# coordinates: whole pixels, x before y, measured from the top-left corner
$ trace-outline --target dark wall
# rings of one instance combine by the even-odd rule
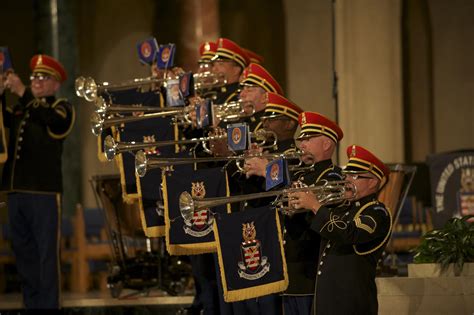
[[[220,0],[220,22],[221,36],[234,40],[238,44],[259,54],[265,58],[263,65],[275,78],[286,91],[286,54],[285,21],[283,9],[283,4],[281,0],[265,0],[259,1],[249,0],[232,1]]]

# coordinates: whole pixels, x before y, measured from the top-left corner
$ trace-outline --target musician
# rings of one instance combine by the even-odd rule
[[[313,298],[316,273],[316,266],[318,262],[320,238],[319,234],[311,229],[311,220],[314,215],[310,212],[306,212],[283,217],[284,225],[285,253],[289,279],[289,286],[283,296],[284,314],[310,314]],[[309,170],[296,171],[292,176],[292,180],[301,182],[306,185],[310,186],[323,180],[332,181],[342,180],[341,169],[333,164],[332,159],[336,146],[343,137],[343,131],[335,122],[316,112],[303,112],[299,117],[299,124],[302,130],[297,138],[298,145],[303,154],[302,159],[305,165],[311,166]]]
[[[35,55],[29,64],[32,71],[30,87],[26,87],[15,73],[8,74],[5,81],[5,88],[20,97],[17,105],[3,108],[4,125],[10,129],[8,159],[3,170],[2,189],[8,191],[8,200],[9,220],[13,250],[16,256],[16,265],[22,281],[24,304],[27,309],[58,309],[60,288],[59,279],[59,229],[62,186],[61,159],[64,140],[73,127],[75,114],[73,106],[65,99],[58,99],[54,96],[67,76],[64,68],[59,61],[47,55]]]
[[[298,126],[298,115],[304,111],[300,107],[279,94],[268,92],[267,95],[267,103],[265,107],[264,114],[261,118],[263,122],[262,125],[264,129],[275,133],[278,141],[276,147],[269,151],[271,153],[277,152],[282,153],[289,153],[295,150],[294,136]],[[246,171],[246,177],[250,179],[253,175],[261,178],[254,178],[260,181],[263,189],[264,189],[265,175],[265,167],[269,160],[262,158],[255,157],[246,160],[244,167]]]
[[[372,153],[361,146],[352,145],[347,148],[348,163],[343,170],[347,180],[355,185],[357,193],[356,199],[336,208],[321,206],[312,193],[296,193],[290,203],[296,208],[311,209],[314,214],[311,225],[312,230],[320,234],[322,238],[320,256],[320,261],[317,268],[315,296],[313,307],[313,314],[378,314],[377,290],[375,282],[376,264],[387,243],[392,227],[392,220],[390,212],[377,199],[378,192],[387,181],[389,174],[389,169],[383,162]]]
[[[239,96],[240,100],[252,103],[255,110],[255,114],[249,118],[243,120],[248,122],[250,127],[250,131],[255,131],[261,128],[262,124],[261,118],[263,115],[266,105],[268,101],[267,92],[276,93],[283,96],[283,90],[279,84],[269,72],[262,66],[256,63],[251,63],[243,72],[242,79],[240,83],[241,89]]]
[[[239,86],[239,80],[240,76],[249,63],[249,58],[243,49],[237,43],[225,38],[219,38],[217,42],[218,47],[216,53],[212,59],[212,72],[222,76],[226,79],[227,84],[219,89],[216,99],[216,105],[238,100]]]
[[[268,151],[273,152],[288,153],[295,150],[294,137],[298,124],[298,115],[304,111],[300,107],[284,97],[276,93],[268,92],[268,99],[265,107],[263,119],[263,129],[274,132],[278,138],[277,146]],[[234,314],[281,314],[281,299],[278,294],[272,294],[253,299],[232,303]],[[261,158],[252,158],[245,161],[244,169],[246,170],[246,175],[239,181],[244,194],[260,192],[265,191],[265,167],[269,160]],[[246,209],[259,207],[269,204],[274,198],[264,198],[256,200],[248,201]]]

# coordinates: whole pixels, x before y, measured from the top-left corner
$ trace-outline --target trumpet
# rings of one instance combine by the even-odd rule
[[[104,115],[98,112],[93,112],[91,116],[91,128],[92,132],[95,136],[99,136],[104,129],[126,123],[144,120],[154,118],[174,116],[174,120],[179,124],[183,125],[192,124],[188,114],[189,112],[189,108],[183,107],[181,108],[163,110],[160,108],[156,108],[156,112],[149,113],[139,116],[113,117],[104,117]],[[134,111],[141,111],[136,106]]]
[[[126,113],[141,112],[148,113],[161,112],[165,112],[170,111],[175,109],[168,107],[146,106],[142,106],[142,104],[123,105],[123,104],[113,104],[107,103],[102,97],[98,97],[94,102],[96,107],[96,112],[102,115],[106,115],[120,113]]]
[[[210,208],[227,204],[275,196],[279,198],[272,204],[284,214],[291,215],[301,212],[307,212],[312,210],[306,209],[298,210],[283,206],[284,202],[288,202],[288,194],[299,192],[313,192],[321,205],[325,205],[334,204],[345,201],[350,201],[355,199],[357,194],[356,186],[352,182],[346,181],[329,181],[323,180],[312,186],[304,186],[300,183],[295,187],[272,191],[237,196],[206,198],[202,199],[194,198],[186,191],[182,192],[179,198],[179,206],[182,217],[186,220],[192,219],[194,212],[200,210]]]
[[[110,84],[107,82],[99,83],[101,84],[96,83],[94,79],[90,77],[85,78],[81,76],[75,80],[75,89],[77,96],[85,98],[89,102],[95,101],[101,93],[105,91],[120,90],[139,87],[144,87],[148,85],[157,84],[161,84],[167,80],[166,78],[154,78],[156,77],[137,78],[123,83],[115,84]]]
[[[117,84],[109,84],[108,82],[98,83],[92,78],[80,76],[75,81],[75,90],[78,97],[82,97],[91,102],[96,100],[102,92],[107,91],[122,90],[132,88],[143,88],[147,86],[157,85],[159,86],[166,85],[169,80],[176,80],[180,77],[170,78],[160,78],[154,77],[136,78],[132,80]],[[193,75],[194,81],[194,88],[197,90],[209,89],[227,84],[227,81],[224,76],[208,72],[198,73]]]
[[[227,133],[219,134],[219,135],[197,138],[178,140],[159,141],[138,143],[134,142],[116,142],[111,135],[107,136],[104,141],[104,150],[106,157],[109,161],[114,159],[116,155],[125,152],[129,152],[136,151],[152,147],[159,147],[171,145],[181,145],[201,143],[205,152],[212,155],[212,151],[208,147],[207,143],[210,141],[227,139]],[[276,134],[270,131],[259,130],[250,134],[250,136],[256,140],[258,145],[262,148],[267,148],[271,145],[264,145],[269,138],[273,140],[271,146],[276,145]]]
[[[226,85],[227,81],[225,77],[221,72],[217,74],[209,71],[207,71],[203,72],[197,73],[193,75],[194,83],[194,89],[198,91],[200,91],[214,88]]]
[[[270,159],[276,159],[281,158],[289,160],[292,159],[300,159],[302,153],[296,152],[286,153],[270,153],[248,154],[244,154],[235,156],[217,157],[187,158],[175,158],[147,157],[143,151],[139,151],[135,156],[135,173],[141,177],[145,176],[148,170],[156,169],[158,168],[165,169],[171,166],[178,165],[183,165],[197,163],[220,162],[225,162],[238,161],[254,157]],[[294,169],[290,169],[290,171],[294,171]],[[245,170],[239,170],[243,172]]]

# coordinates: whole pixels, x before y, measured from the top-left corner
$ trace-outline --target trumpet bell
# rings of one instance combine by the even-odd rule
[[[91,121],[91,128],[92,132],[95,136],[99,136],[102,132],[103,130],[103,126],[104,120],[101,115],[100,113],[94,112],[93,112],[91,116],[90,123]]]
[[[84,89],[85,81],[86,81],[85,77],[81,76],[79,76],[75,81],[75,87],[76,95],[79,97],[84,97]]]
[[[138,151],[135,156],[135,169],[136,173],[139,177],[143,177],[146,175],[147,169],[148,160],[144,151]]]
[[[194,202],[193,198],[189,192],[185,191],[180,194],[179,200],[179,204],[181,215],[182,216],[184,220],[188,221],[192,220],[194,213]]]
[[[104,143],[104,153],[108,161],[112,161],[115,157],[117,154],[117,145],[115,142],[115,141],[111,135],[109,135],[105,138]]]
[[[98,86],[96,82],[91,77],[87,77],[89,78],[85,79],[84,86],[84,97],[87,101],[91,102],[97,99],[98,93],[97,95],[98,90]]]

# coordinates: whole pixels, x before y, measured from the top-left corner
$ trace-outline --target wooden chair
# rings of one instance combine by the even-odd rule
[[[93,228],[87,228],[85,211],[100,211],[99,209],[93,210],[84,210],[81,204],[76,205],[76,212],[74,222],[74,241],[73,246],[77,251],[74,256],[72,267],[72,272],[74,279],[71,286],[71,291],[79,293],[83,293],[87,292],[92,281],[89,261],[110,261],[112,257],[111,245],[106,236],[105,230],[103,227],[98,230]],[[105,290],[106,282],[103,278],[100,282],[102,283],[101,289]],[[107,273],[102,273],[102,278],[106,277]]]

